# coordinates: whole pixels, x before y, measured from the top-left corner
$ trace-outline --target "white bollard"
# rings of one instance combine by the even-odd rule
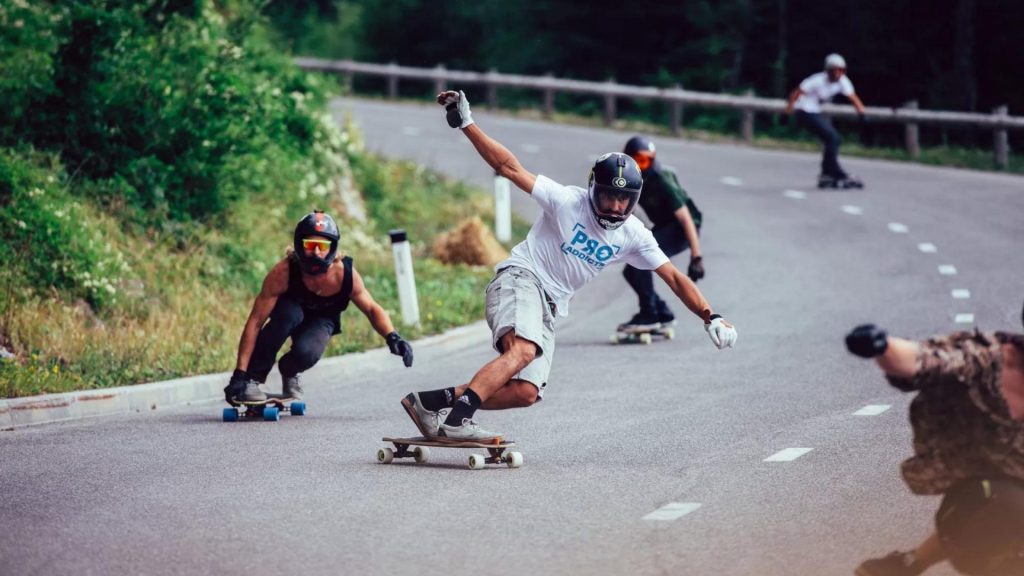
[[[400,304],[403,323],[408,326],[416,325],[420,323],[418,302],[410,248],[405,230],[397,229],[389,232],[392,244]]]
[[[506,178],[499,175],[495,175],[494,183],[495,205],[495,233],[496,237],[499,242],[508,243],[511,239],[511,210],[510,181]]]

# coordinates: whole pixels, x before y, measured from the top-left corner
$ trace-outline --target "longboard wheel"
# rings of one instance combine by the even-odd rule
[[[394,451],[390,448],[385,447],[378,450],[377,455],[377,459],[379,463],[383,464],[387,464],[392,462],[394,457]]]
[[[521,452],[513,451],[509,452],[505,455],[506,463],[509,468],[517,468],[522,466],[523,462],[523,456]]]
[[[230,408],[223,408],[223,421],[228,422],[235,422],[239,420],[239,409],[232,407]]]
[[[674,339],[675,333],[673,328],[668,328],[664,330],[664,335],[667,340],[671,340]]]
[[[652,337],[650,333],[644,333],[639,335],[639,340],[642,344],[647,345],[651,344],[652,342]]]
[[[485,460],[484,456],[477,454],[471,454],[468,459],[468,465],[469,469],[473,470],[477,470],[485,468]]]
[[[279,409],[275,406],[266,406],[263,411],[263,419],[266,421],[279,421],[280,417]]]
[[[295,401],[291,403],[290,410],[293,415],[301,416],[305,414],[305,407],[306,409],[305,402]]]
[[[610,336],[610,342],[613,344],[619,344],[621,341],[621,336],[618,334],[614,334]]]
[[[422,446],[416,446],[413,451],[415,461],[418,463],[425,463],[429,461],[430,456],[430,452],[428,447]]]

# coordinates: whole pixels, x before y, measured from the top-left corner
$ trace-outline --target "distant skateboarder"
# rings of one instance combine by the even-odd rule
[[[225,391],[225,398],[230,403],[234,399],[247,402],[263,401],[268,397],[261,387],[275,362],[278,352],[288,338],[292,338],[292,347],[278,362],[285,398],[301,399],[303,392],[298,375],[318,362],[332,336],[341,332],[340,314],[353,302],[386,341],[392,354],[400,355],[408,368],[413,362],[413,349],[394,329],[388,313],[373,299],[353,265],[351,257],[337,258],[340,231],[334,219],[320,210],[305,216],[294,229],[292,250],[270,270],[254,303],[240,339],[236,368]]]
[[[824,71],[816,73],[806,78],[792,91],[784,113],[789,116],[795,108],[798,123],[806,128],[823,141],[824,148],[818,185],[822,187],[853,188],[860,188],[864,185],[858,177],[849,175],[839,166],[838,155],[841,138],[829,119],[822,114],[822,104],[829,101],[839,93],[847,97],[856,109],[862,122],[866,121],[864,105],[856,94],[852,83],[846,75],[846,62],[841,55],[833,53],[826,57]]]
[[[449,91],[439,94],[436,101],[447,108],[449,125],[462,131],[490,167],[530,195],[543,210],[523,242],[514,247],[510,257],[496,266],[496,275],[486,289],[486,317],[492,333],[492,346],[500,355],[482,367],[466,385],[408,394],[401,403],[424,436],[456,440],[492,441],[503,434],[482,428],[472,419],[477,409],[503,409],[529,406],[541,399],[549,377],[555,345],[555,318],[567,316],[571,296],[610,264],[622,260],[640,269],[654,269],[680,299],[702,321],[715,347],[731,347],[736,339],[736,329],[712,309],[692,281],[667,260],[651,233],[632,213],[640,196],[643,179],[635,160],[622,153],[608,153],[597,159],[590,174],[587,188],[565,186],[527,171],[509,150],[485,134],[472,120],[469,103],[462,92]],[[438,412],[449,407],[448,417],[441,423]]]

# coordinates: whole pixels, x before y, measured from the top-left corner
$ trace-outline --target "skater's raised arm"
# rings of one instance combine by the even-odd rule
[[[288,264],[287,259],[283,259],[274,266],[265,278],[260,292],[254,302],[249,316],[244,327],[240,340],[235,369],[243,371],[247,370],[257,337],[263,325],[275,307],[279,296],[285,293],[288,287]]]
[[[403,357],[405,367],[411,367],[413,363],[413,354],[412,347],[395,330],[389,315],[374,299],[371,294],[366,288],[360,274],[353,267],[352,272],[353,276],[351,300],[367,318],[377,333],[385,338],[387,344],[392,354]]]
[[[526,170],[508,149],[482,131],[472,118],[468,100],[462,91],[446,91],[437,95],[437,102],[448,109],[448,122],[451,127],[461,129],[480,155],[496,173],[508,179],[525,192],[531,193],[536,181],[536,175]]]

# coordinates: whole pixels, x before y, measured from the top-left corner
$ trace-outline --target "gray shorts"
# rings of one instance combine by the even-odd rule
[[[551,300],[544,291],[538,279],[529,271],[521,267],[509,266],[500,271],[486,288],[486,318],[492,333],[492,347],[501,354],[501,337],[513,330],[516,335],[536,344],[539,350],[534,360],[512,378],[530,382],[538,388],[538,396],[542,396],[550,373],[555,345],[554,328],[555,311]]]

